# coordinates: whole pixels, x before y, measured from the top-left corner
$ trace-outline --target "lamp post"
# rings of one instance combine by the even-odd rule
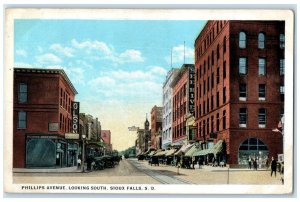
[[[82,172],[85,172],[84,168],[85,162],[84,164],[85,160],[85,143],[86,135],[82,135]]]

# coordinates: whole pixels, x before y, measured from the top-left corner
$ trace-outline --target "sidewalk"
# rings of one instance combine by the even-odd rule
[[[72,166],[74,167],[55,168],[13,168],[13,173],[81,173],[82,171],[82,169],[78,169],[77,166]],[[85,170],[86,172],[86,167]]]

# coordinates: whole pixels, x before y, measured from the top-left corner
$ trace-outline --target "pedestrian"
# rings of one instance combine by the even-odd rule
[[[192,168],[195,169],[194,167],[195,163],[195,157],[193,155],[192,160]]]
[[[284,183],[284,162],[282,162],[281,173],[281,181],[283,185]]]
[[[274,171],[275,175],[276,178],[276,173],[277,163],[275,159],[273,158],[275,157],[272,157],[271,164],[271,178]]]
[[[249,155],[248,164],[248,168],[251,169],[252,164],[252,160],[250,156]]]
[[[77,168],[79,169],[81,166],[81,160],[82,159],[78,158],[77,163]]]
[[[255,157],[253,164],[254,170],[257,170],[257,159]]]

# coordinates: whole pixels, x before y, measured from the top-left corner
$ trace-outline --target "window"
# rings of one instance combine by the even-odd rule
[[[210,66],[210,57],[209,55],[207,61],[208,65],[207,69],[209,70]]]
[[[265,128],[266,126],[266,110],[265,108],[261,108],[259,109],[258,120],[259,124],[259,128]]]
[[[207,113],[205,111],[205,100],[203,103],[203,114]]]
[[[214,130],[214,116],[212,116],[211,119],[211,133],[215,132],[214,131],[213,128]]]
[[[206,121],[204,119],[203,124],[203,128],[202,126],[203,132],[203,137],[205,135],[205,131]]]
[[[217,99],[216,97],[217,101],[217,107],[219,107],[219,92],[217,92]]]
[[[284,101],[284,97],[285,91],[284,86],[280,86],[280,93],[281,101],[283,102]]]
[[[223,113],[223,129],[226,129],[226,110],[224,110]]]
[[[212,51],[211,60],[211,64],[213,67],[214,63],[214,51]]]
[[[219,121],[220,123],[219,117],[219,113],[217,113],[216,118],[217,123],[216,124],[216,130],[218,133],[219,129]]]
[[[207,118],[207,134],[209,134],[209,118]]]
[[[223,53],[227,52],[226,51],[226,36],[224,36],[223,43]]]
[[[213,90],[214,86],[214,73],[212,73],[211,80],[211,87]]]
[[[203,95],[205,95],[206,91],[206,81],[204,81],[203,86]]]
[[[285,46],[285,35],[284,34],[280,34],[280,36],[279,40],[280,40],[279,44],[281,49],[283,49]]]
[[[226,87],[223,87],[223,104],[227,103],[226,102]]]
[[[200,84],[199,89],[199,96],[201,99],[202,94],[201,96],[202,93],[201,90],[202,92],[202,86]]]
[[[206,61],[204,61],[204,67],[203,74],[207,73],[206,72]]]
[[[280,75],[284,75],[285,67],[285,60],[284,59],[280,59]]]
[[[223,64],[223,77],[225,80],[226,76],[226,61],[224,61]]]
[[[239,127],[247,127],[247,108],[240,108],[239,117]]]
[[[260,49],[264,49],[265,47],[265,34],[263,33],[259,33],[258,38],[258,48]]]
[[[217,83],[218,85],[220,81],[220,77],[219,79],[220,76],[219,73],[220,75],[219,66],[217,69]]]
[[[27,84],[23,83],[20,83],[19,86],[19,103],[26,103],[27,101]]]
[[[265,67],[265,58],[259,58],[259,75],[261,76],[265,75],[265,70],[266,72]]]
[[[217,61],[220,57],[219,48],[219,43],[217,46]]]
[[[265,90],[265,84],[259,84],[259,100],[265,100],[265,92],[266,88]]]
[[[199,75],[200,73],[200,79],[202,75],[202,68],[201,64],[199,69],[200,71]]]
[[[240,32],[239,35],[239,48],[246,48],[246,36],[245,32]]]
[[[207,80],[207,92],[209,92],[210,86],[210,77],[208,77]]]
[[[213,110],[213,103],[214,105],[213,101],[214,103],[214,98],[212,94],[211,99],[211,110]]]
[[[209,111],[209,97],[207,100],[207,114]]]
[[[247,58],[243,57],[240,57],[239,60],[239,74],[242,75],[246,75],[247,73]]]
[[[246,101],[247,94],[246,85],[247,84],[239,84],[239,100],[242,101]]]
[[[22,111],[21,111],[19,112],[18,113],[18,129],[25,129],[26,127],[26,112]]]

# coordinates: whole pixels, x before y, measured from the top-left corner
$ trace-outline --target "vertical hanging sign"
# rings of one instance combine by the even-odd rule
[[[79,102],[72,102],[72,133],[76,133],[79,134]]]
[[[189,112],[193,115],[195,115],[194,110],[194,89],[195,85],[194,76],[195,78],[194,66],[189,66],[189,85],[188,83],[189,87]]]

